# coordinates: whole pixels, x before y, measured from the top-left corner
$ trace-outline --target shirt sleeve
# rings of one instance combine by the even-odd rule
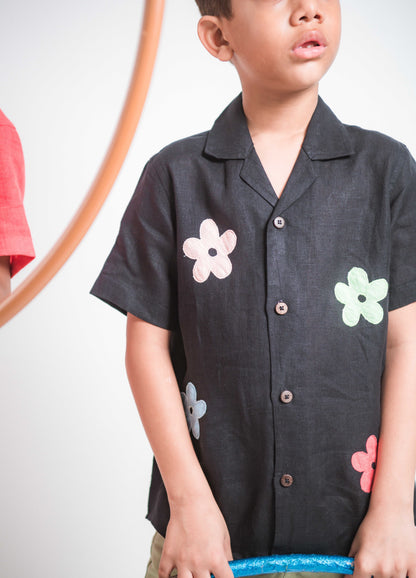
[[[391,247],[390,280],[389,310],[393,310],[407,305],[416,301],[416,163],[405,146],[403,144],[403,159],[397,167],[398,175],[391,191]]]
[[[24,209],[23,202],[25,179],[23,154],[19,138],[16,131],[12,125],[0,125],[0,256],[10,256],[10,271],[12,277],[33,259],[35,255],[31,236]]]
[[[125,314],[130,313],[150,323],[166,329],[172,330],[177,327],[176,247],[173,202],[168,192],[169,184],[162,184],[162,171],[155,159],[147,164],[135,192],[124,214],[115,244],[107,259],[101,272],[92,289],[91,293]]]

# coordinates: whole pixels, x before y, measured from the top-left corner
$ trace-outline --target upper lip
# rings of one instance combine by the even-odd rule
[[[327,41],[325,37],[322,33],[317,30],[309,30],[311,31],[304,32],[300,38],[297,41],[293,48],[295,50],[308,43],[313,42],[320,46],[327,47]]]

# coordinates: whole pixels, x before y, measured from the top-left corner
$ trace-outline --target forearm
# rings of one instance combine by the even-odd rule
[[[351,547],[350,555],[355,557],[354,578],[367,578],[371,576],[378,578],[416,578],[416,529],[414,524],[413,501],[416,458],[416,303],[389,313],[389,321],[385,368],[382,385],[381,416],[381,426],[375,475],[368,512],[359,528]]]
[[[386,363],[383,381],[380,437],[376,473],[372,493],[370,507],[406,511],[413,516],[413,502],[416,461],[416,323],[415,305],[391,313],[386,356]],[[397,326],[405,327],[405,331],[398,330]]]
[[[170,332],[151,326],[129,314],[127,324],[126,368],[131,387],[142,422],[156,459],[166,488],[171,508],[194,495],[212,497],[211,491],[195,454],[190,437],[180,394],[169,353]]]
[[[169,345],[170,333],[128,314],[127,330],[126,366],[129,380],[142,421],[156,459],[167,491],[171,514],[159,568],[159,577],[168,578],[173,568],[177,568],[179,575],[208,575],[212,573],[219,578],[232,578],[232,573],[227,563],[232,557],[228,530],[194,451],[187,425],[180,393],[170,358]]]
[[[10,260],[9,256],[0,256],[0,301],[4,300],[5,298],[9,296],[11,291],[10,278]]]

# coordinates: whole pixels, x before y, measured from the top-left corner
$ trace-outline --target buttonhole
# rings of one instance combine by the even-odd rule
[[[211,257],[215,257],[217,254],[217,250],[215,248],[211,248],[208,251],[208,253]]]

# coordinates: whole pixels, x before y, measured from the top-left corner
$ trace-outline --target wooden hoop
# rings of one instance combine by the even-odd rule
[[[13,292],[7,299],[0,304],[0,327],[6,323],[23,308],[41,291],[60,269],[78,246],[98,214],[116,179],[129,149],[142,113],[151,79],[158,47],[164,10],[164,0],[146,0],[139,46],[129,88],[116,130],[100,168],[83,202],[67,227],[50,251],[33,271]]]

